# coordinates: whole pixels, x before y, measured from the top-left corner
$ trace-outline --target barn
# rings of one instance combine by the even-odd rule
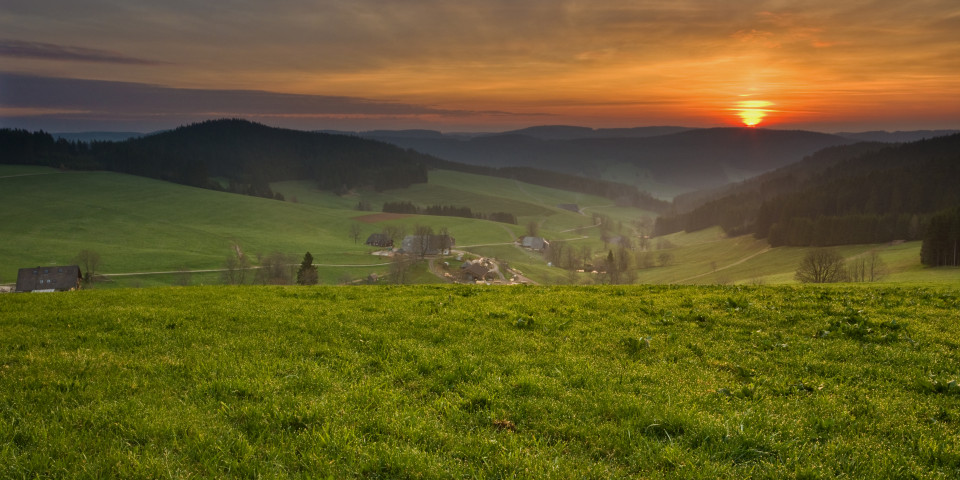
[[[16,287],[16,292],[41,292],[70,291],[80,289],[82,277],[79,266],[72,265],[70,266],[57,266],[26,268],[19,268]]]

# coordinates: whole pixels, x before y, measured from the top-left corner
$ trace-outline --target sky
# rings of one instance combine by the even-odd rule
[[[213,118],[243,118],[287,128],[352,130],[424,128],[445,131],[499,131],[536,125],[577,125],[597,128],[666,125],[698,127],[754,125],[767,128],[835,131],[960,129],[960,3],[956,0],[628,0],[288,0],[274,3],[257,0],[116,0],[0,0],[0,126],[55,131],[152,131]]]

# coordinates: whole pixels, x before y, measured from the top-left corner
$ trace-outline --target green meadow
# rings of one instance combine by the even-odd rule
[[[447,229],[457,240],[457,249],[476,255],[493,256],[542,284],[588,284],[604,282],[603,276],[565,271],[549,265],[542,255],[512,245],[515,238],[525,234],[528,224],[537,223],[540,235],[577,251],[590,250],[596,258],[617,246],[604,243],[592,215],[605,215],[616,228],[610,235],[624,235],[639,244],[637,221],[654,218],[651,212],[612,205],[608,199],[531,185],[512,180],[446,171],[430,171],[429,183],[383,192],[360,190],[341,196],[319,190],[310,182],[279,182],[272,186],[287,198],[286,202],[211,191],[110,172],[63,172],[54,169],[3,165],[0,174],[0,284],[13,284],[18,268],[69,263],[84,248],[101,254],[99,270],[109,280],[95,285],[99,288],[219,284],[226,257],[240,249],[255,267],[262,257],[278,251],[297,263],[308,250],[313,255],[323,284],[355,283],[374,273],[384,278],[391,270],[389,258],[371,255],[376,249],[362,245],[367,236],[391,225],[412,233],[416,224]],[[674,234],[649,240],[647,250],[633,250],[634,257],[646,257],[648,263],[635,271],[636,283],[726,284],[792,283],[795,269],[807,248],[773,248],[749,236],[727,238],[718,227],[695,232]],[[960,283],[960,268],[925,269],[919,262],[919,241],[894,245],[856,245],[838,249],[848,259],[876,250],[888,267],[887,283]],[[384,202],[409,201],[421,206],[437,204],[466,206],[479,213],[508,212],[518,216],[518,225],[463,218],[415,215],[371,222],[363,221],[363,216],[376,213]],[[422,265],[407,279],[420,283],[442,282]],[[582,213],[560,209],[559,204],[578,204]],[[369,204],[373,211],[356,211],[359,203]],[[352,228],[360,229],[357,243],[349,234]],[[664,253],[670,261],[660,262]]]
[[[960,473],[960,292],[955,287],[813,286],[727,286],[473,287],[455,285],[378,287],[209,287],[106,290],[0,296],[0,478],[198,478],[221,477],[378,478],[956,478]]]

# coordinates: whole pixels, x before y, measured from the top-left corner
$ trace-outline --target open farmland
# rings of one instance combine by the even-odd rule
[[[391,259],[370,254],[377,249],[362,245],[367,236],[391,226],[412,233],[416,225],[448,229],[456,239],[456,248],[474,254],[495,257],[539,283],[603,283],[604,276],[573,272],[549,265],[543,255],[512,245],[515,238],[525,234],[527,223],[537,223],[542,237],[575,251],[590,251],[596,261],[618,246],[602,242],[600,228],[593,224],[593,213],[607,216],[615,227],[607,235],[632,237],[636,282],[708,284],[793,283],[796,266],[809,249],[792,247],[769,248],[768,243],[746,236],[727,238],[718,227],[650,239],[645,250],[640,248],[635,221],[651,214],[642,210],[613,206],[605,199],[508,180],[439,170],[431,171],[429,183],[383,192],[360,190],[341,197],[318,189],[308,182],[283,182],[273,185],[289,199],[285,202],[200,189],[111,172],[63,172],[50,168],[1,165],[0,174],[0,284],[12,285],[18,268],[70,263],[83,248],[99,252],[103,256],[98,271],[110,281],[97,284],[97,288],[219,284],[226,257],[239,248],[256,267],[260,257],[279,251],[295,262],[311,251],[323,284],[350,283],[373,273],[389,278]],[[876,250],[889,268],[885,281],[912,284],[960,282],[960,268],[927,268],[919,264],[920,241],[901,244],[853,245],[838,249],[848,259]],[[485,213],[506,210],[519,215],[517,225],[465,218],[421,215],[382,215],[377,211],[384,201],[410,201],[422,206],[438,203],[463,206]],[[422,265],[407,281],[441,282]],[[577,203],[583,214],[557,208],[560,203]],[[371,205],[373,212],[361,212],[354,209],[361,200]],[[359,235],[357,243],[350,237],[350,229],[357,226]],[[662,264],[662,253],[670,259]]]
[[[211,287],[86,291],[63,294],[0,295],[0,477],[177,477],[252,476],[427,478],[474,477],[561,478],[818,478],[956,478],[960,473],[960,344],[960,293],[955,288],[863,287],[477,287]]]

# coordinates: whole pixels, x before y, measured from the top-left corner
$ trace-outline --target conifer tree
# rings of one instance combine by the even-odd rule
[[[309,251],[306,253],[297,272],[297,284],[302,285],[316,285],[318,282],[318,272],[317,267],[313,265],[313,258]]]

